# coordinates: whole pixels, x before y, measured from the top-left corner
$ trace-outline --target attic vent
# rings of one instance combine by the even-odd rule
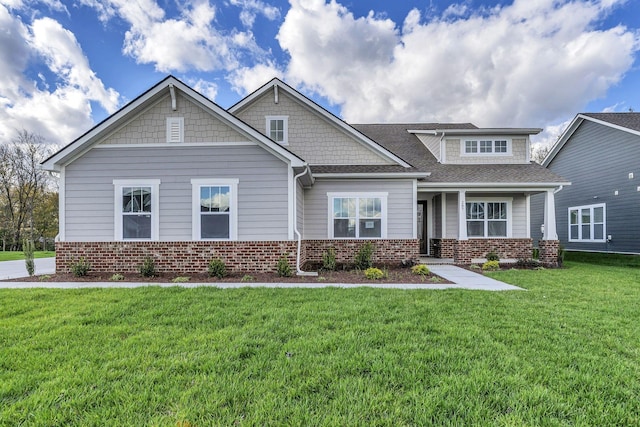
[[[168,143],[177,143],[184,142],[184,117],[170,117],[172,118],[167,118],[166,135]]]

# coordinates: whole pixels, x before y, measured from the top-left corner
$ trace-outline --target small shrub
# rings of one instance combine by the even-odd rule
[[[84,257],[81,257],[80,259],[70,265],[70,269],[73,275],[77,277],[82,277],[87,275],[91,267]]]
[[[360,248],[356,254],[355,259],[355,265],[357,269],[365,270],[372,267],[372,257],[374,249],[372,242],[365,242]]]
[[[532,258],[535,259],[539,259],[539,248],[533,248],[532,253]]]
[[[482,266],[482,270],[485,271],[494,271],[499,270],[499,262],[495,260],[491,260],[493,261],[488,261],[483,264]]]
[[[180,276],[173,278],[172,281],[174,283],[185,283],[190,281],[190,277]]]
[[[469,267],[470,269],[475,270],[479,270],[481,267],[476,264],[471,264]]]
[[[208,265],[208,275],[211,277],[216,277],[219,279],[225,278],[228,274],[225,263],[220,259],[212,259]]]
[[[420,264],[416,265],[411,268],[411,272],[414,274],[424,276],[428,275],[430,272],[429,268],[424,264]]]
[[[286,256],[282,255],[278,261],[277,266],[277,275],[280,277],[291,277],[292,275],[292,270],[290,266]]]
[[[336,253],[335,248],[331,247],[329,247],[322,257],[323,267],[323,269],[328,271],[332,271],[336,270]]]
[[[432,276],[429,280],[434,283],[438,283],[442,282],[442,279],[440,277],[436,276]]]
[[[378,280],[386,277],[387,275],[386,273],[381,270],[377,268],[369,267],[371,268],[367,268],[364,272],[365,277],[370,280]]]
[[[155,262],[153,258],[149,256],[146,256],[142,264],[140,265],[139,270],[140,274],[144,277],[152,277],[156,275],[156,269]]]
[[[486,257],[487,261],[500,261],[500,257],[499,256],[495,251],[494,249],[486,254]]]
[[[251,282],[255,281],[255,277],[254,277],[250,275],[246,274],[241,278],[241,282]]]
[[[560,245],[558,249],[558,253],[557,258],[558,266],[562,268],[563,264],[565,256],[565,249],[563,245]]]
[[[530,268],[536,268],[540,266],[541,264],[539,260],[535,259],[531,259],[521,258],[523,259],[518,259],[516,262],[516,266],[519,268],[529,269]]]
[[[109,280],[112,281],[120,281],[124,280],[124,276],[121,274],[116,273],[111,276]]]
[[[52,277],[49,275],[43,275],[39,277],[39,280],[42,281],[47,281]]]
[[[418,260],[414,258],[409,258],[407,259],[403,259],[401,262],[401,266],[405,268],[413,267],[414,266],[418,264]]]
[[[34,250],[35,250],[33,241],[29,239],[25,239],[23,243],[23,251],[25,258],[25,266],[29,276],[33,276],[35,273]]]

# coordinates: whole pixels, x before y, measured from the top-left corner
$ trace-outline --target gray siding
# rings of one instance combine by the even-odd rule
[[[238,240],[286,240],[288,236],[288,166],[258,146],[177,147],[161,148],[95,148],[66,167],[65,191],[66,241],[112,241],[114,237],[114,179],[160,179],[159,209],[160,241],[192,240],[192,178],[238,178]]]
[[[328,239],[328,192],[388,192],[387,207],[387,238],[394,239],[407,239],[413,237],[413,211],[414,207],[413,190],[413,180],[346,180],[338,181],[317,179],[313,187],[305,190],[305,214],[304,218],[305,226],[304,239]]]
[[[555,196],[558,235],[562,245],[572,250],[627,252],[640,253],[640,218],[637,214],[640,204],[640,136],[601,125],[585,121],[575,132],[549,165],[549,169],[571,181],[572,185],[566,187]],[[606,203],[606,234],[612,235],[611,243],[580,243],[568,242],[568,207],[589,205]],[[541,225],[532,223],[533,230]],[[629,179],[629,173],[633,173],[633,178]]]

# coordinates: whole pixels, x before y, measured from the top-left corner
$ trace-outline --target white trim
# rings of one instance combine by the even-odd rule
[[[482,203],[506,203],[507,207],[507,219],[506,236],[487,236],[488,230],[486,226],[488,219],[484,218],[485,226],[484,232],[485,236],[482,237],[478,236],[471,236],[471,238],[478,239],[491,239],[512,238],[512,219],[513,215],[512,211],[513,199],[512,197],[470,197],[466,199],[466,203],[473,203],[471,202]],[[465,205],[465,211],[464,215],[465,221],[465,231],[467,222],[466,215],[466,204]]]
[[[446,213],[446,195],[447,193],[442,192],[441,195],[441,237],[442,239],[447,238],[446,227],[447,216]]]
[[[114,191],[114,241],[159,241],[159,218],[160,214],[159,209],[159,188],[161,181],[160,179],[113,179]],[[122,189],[125,187],[151,187],[151,235],[149,239],[124,239],[122,225]]]
[[[166,143],[184,143],[184,117],[166,117]],[[176,138],[174,138],[174,128],[177,128],[177,133]]]
[[[407,130],[409,133],[434,135],[445,133],[458,136],[467,136],[474,137],[472,136],[503,135],[519,136],[526,135],[537,135],[544,130],[540,128],[464,128],[462,129],[446,129],[424,130],[415,130],[411,129]]]
[[[294,237],[296,208],[295,203],[295,198],[294,194],[296,191],[295,185],[294,172],[292,168],[288,168],[288,193],[287,197],[288,207],[288,239],[293,241]]]
[[[429,172],[414,172],[410,173],[402,172],[398,172],[396,173],[314,173],[313,176],[317,178],[370,178],[374,179],[383,178],[399,178],[414,179],[427,178],[432,174]]]
[[[454,183],[418,183],[419,191],[429,191],[433,192],[450,191],[456,191],[459,189],[472,189],[475,191],[484,191],[488,192],[499,191],[512,191],[515,189],[522,191],[529,191],[540,192],[558,188],[558,187],[571,185],[571,182],[537,183],[493,183],[481,182],[477,183],[467,182],[456,182]]]
[[[169,144],[165,143],[147,143],[125,144],[99,144],[93,147],[93,149],[104,149],[127,148],[177,148],[181,149],[187,147],[205,147],[228,146],[256,146],[259,144],[251,141],[229,142],[199,142],[195,143],[191,142],[183,142],[178,145],[174,143]]]
[[[467,201],[466,196],[466,190],[458,190],[458,203],[457,201],[458,208],[458,240],[468,240],[467,230],[466,211],[466,205]]]
[[[269,115],[265,117],[265,133],[270,139],[279,144],[284,145],[288,145],[288,120],[289,116],[279,115]],[[271,121],[283,121],[283,138],[281,142],[275,139],[271,138]]]
[[[58,241],[64,242],[66,238],[66,189],[65,191],[66,183],[66,167],[62,166],[60,169],[58,202],[59,202],[59,220]]]
[[[331,239],[343,240],[356,239],[387,239],[387,219],[388,211],[387,207],[388,199],[388,192],[327,192],[328,204],[328,238]],[[356,206],[356,237],[334,237],[333,214],[333,202],[334,198],[354,198],[358,200],[362,198],[381,198],[381,237],[359,237],[358,229],[359,227],[359,206]]]
[[[512,147],[513,143],[512,138],[493,136],[485,136],[481,137],[476,137],[460,138],[460,157],[507,157],[512,156]],[[495,145],[497,141],[506,141],[507,147],[507,152],[495,152]],[[480,152],[480,141],[491,141],[491,152]],[[476,142],[478,152],[468,153],[466,151],[466,142]]]
[[[237,241],[238,215],[237,202],[238,198],[237,193],[239,183],[239,179],[235,178],[196,178],[191,179],[192,191],[192,239],[195,241]],[[229,239],[205,239],[201,237],[200,188],[204,186],[226,186],[230,187],[229,209]]]
[[[603,243],[607,241],[607,232],[606,209],[606,203],[598,203],[600,204],[595,204],[567,207],[567,224],[568,230],[567,238],[569,242],[580,243]],[[594,233],[594,224],[593,212],[595,208],[603,208],[603,219],[602,223],[603,227],[603,239],[597,239],[593,238]],[[589,224],[590,228],[590,235],[592,238],[588,239],[582,239],[582,226],[587,225],[582,223],[581,211],[584,209],[590,209],[590,220]],[[578,234],[580,238],[576,239],[571,239],[571,211],[576,210],[578,211],[578,223],[576,224],[578,228]]]
[[[412,183],[413,191],[412,198],[413,210],[412,208],[413,226],[412,233],[413,239],[417,239],[418,238],[417,233],[417,202],[418,204],[417,195],[417,182],[415,179]],[[423,212],[423,215],[426,215],[426,212]]]
[[[433,206],[433,195],[431,198],[427,200],[427,255],[431,256],[430,245],[430,239],[433,238],[433,229],[434,219],[433,215],[434,211]]]
[[[531,216],[530,199],[531,195],[526,193],[525,198],[525,204],[526,226],[526,238],[531,238]]]

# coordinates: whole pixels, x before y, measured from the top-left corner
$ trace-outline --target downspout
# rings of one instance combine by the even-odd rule
[[[558,188],[553,191],[553,193],[554,195],[561,191],[562,190],[564,186],[562,185],[561,184]]]
[[[296,274],[299,276],[318,276],[318,272],[306,272],[302,270],[300,265],[301,243],[302,238],[300,233],[298,229],[297,204],[297,183],[299,178],[303,176],[309,172],[309,167],[307,164],[304,171],[296,175],[293,180],[294,185],[293,194],[293,202],[295,210],[294,225],[294,232],[297,237],[297,243],[296,266]]]

